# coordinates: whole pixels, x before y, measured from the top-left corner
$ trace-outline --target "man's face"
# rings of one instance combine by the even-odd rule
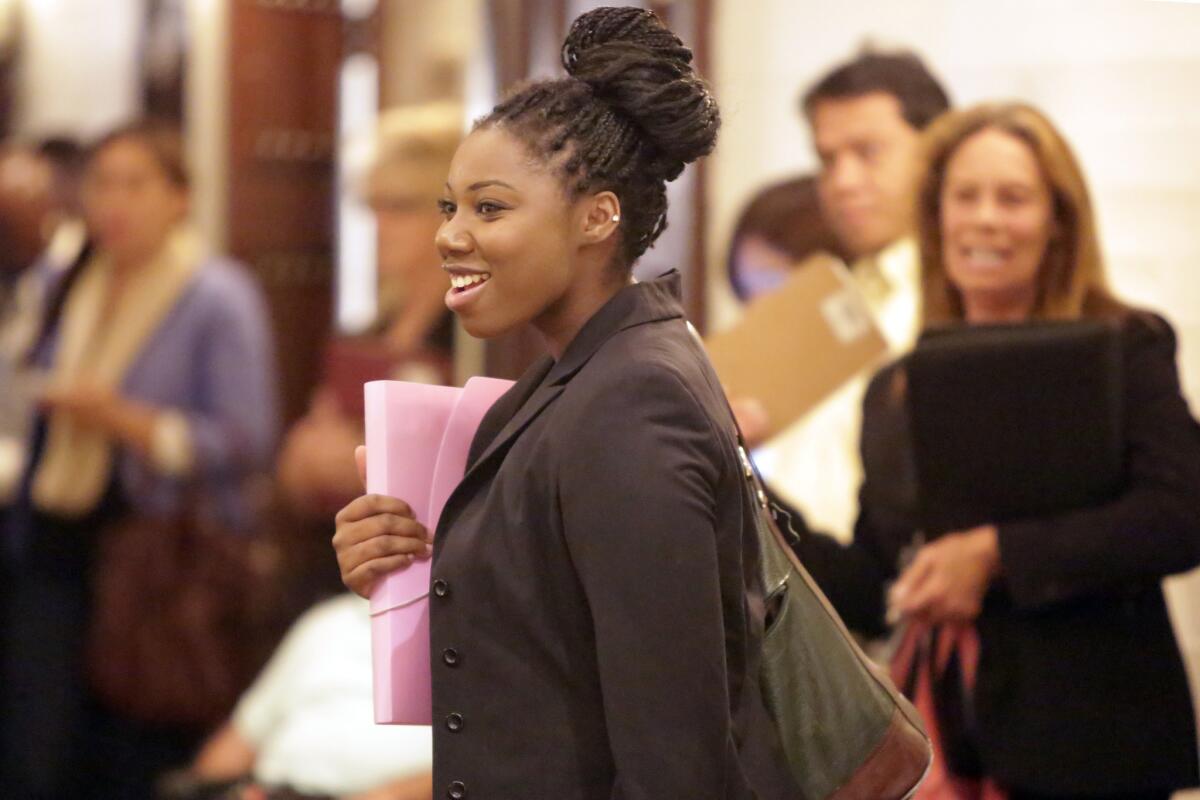
[[[834,232],[852,256],[859,257],[876,253],[906,233],[911,219],[911,191],[918,158],[919,133],[903,118],[900,102],[891,94],[877,92],[855,97],[818,100],[812,110],[811,121],[815,146],[820,160],[819,191],[823,211]]]

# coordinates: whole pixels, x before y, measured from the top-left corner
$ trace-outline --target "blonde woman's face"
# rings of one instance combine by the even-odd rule
[[[90,232],[100,248],[117,258],[135,260],[149,258],[163,245],[172,227],[184,218],[187,208],[187,193],[172,182],[152,152],[135,139],[118,139],[97,152],[87,167],[82,187],[82,201]]]
[[[379,273],[380,281],[411,281],[419,277],[421,272],[436,269],[439,262],[439,255],[434,241],[441,218],[435,199],[423,197],[380,196],[372,199],[371,204],[376,219]]]
[[[995,307],[1017,302],[1032,310],[1037,290],[1037,278],[1055,227],[1051,193],[1030,146],[1017,136],[989,127],[966,138],[949,158],[940,195],[942,254],[948,280],[959,291],[970,319],[972,307]]]

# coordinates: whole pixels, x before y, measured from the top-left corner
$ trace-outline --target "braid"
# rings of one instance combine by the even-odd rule
[[[719,117],[710,95],[690,68],[692,53],[651,12],[632,8],[599,8],[576,19],[562,49],[563,64],[571,77],[529,84],[499,104],[477,127],[500,124],[523,140],[536,157],[559,164],[570,197],[575,198],[587,192],[613,191],[621,203],[621,267],[628,268],[666,229],[666,182],[677,177],[687,163],[712,149]]]

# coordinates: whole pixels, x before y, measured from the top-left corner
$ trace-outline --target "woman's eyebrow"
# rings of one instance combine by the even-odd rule
[[[500,186],[511,190],[516,191],[515,187],[503,181],[496,179],[490,179],[477,182],[472,184],[468,187],[468,191],[475,191],[490,186]]]

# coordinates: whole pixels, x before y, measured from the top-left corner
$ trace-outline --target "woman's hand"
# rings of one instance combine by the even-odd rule
[[[142,457],[151,452],[159,410],[136,402],[124,397],[111,387],[81,379],[67,386],[54,386],[47,389],[40,398],[41,406],[49,411],[68,415],[78,424],[100,431],[131,447]]]
[[[113,428],[114,410],[119,402],[119,396],[109,387],[84,381],[79,381],[66,386],[55,386],[47,388],[41,398],[41,405],[49,411],[70,415],[78,424],[108,432]]]
[[[333,541],[343,582],[351,591],[368,598],[378,578],[407,565],[417,558],[428,558],[432,553],[432,534],[417,521],[410,506],[402,500],[381,495],[367,494],[353,500],[336,515],[336,530]],[[365,447],[358,447],[355,452],[360,476],[365,479]]]
[[[313,404],[308,414],[292,426],[286,436],[277,461],[277,474],[280,488],[291,507],[309,516],[326,520],[361,492],[362,485],[352,455],[356,444],[362,441],[362,420],[352,420],[337,409],[336,404],[318,399]]]
[[[997,528],[993,525],[985,525],[965,531],[947,534],[921,548],[913,562],[904,572],[889,593],[889,616],[914,617],[932,623],[973,621],[980,612],[984,595],[993,578],[998,574],[1000,564]]]

